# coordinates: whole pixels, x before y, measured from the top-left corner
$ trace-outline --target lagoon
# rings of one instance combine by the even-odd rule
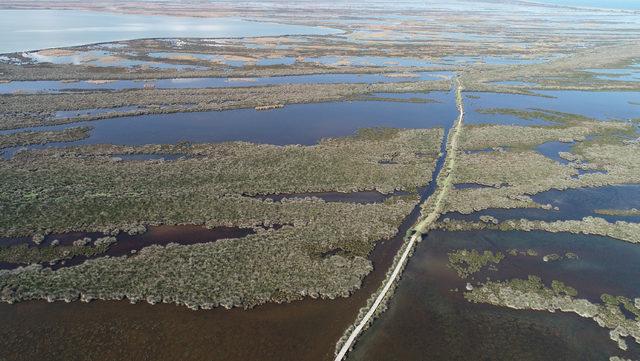
[[[74,142],[39,145],[3,149],[5,158],[9,158],[17,151],[24,148],[36,149],[96,144],[134,145],[153,144],[172,144],[182,141],[201,143],[233,141],[244,141],[256,143],[282,145],[295,144],[310,145],[315,144],[323,138],[347,136],[355,133],[359,128],[378,127],[416,128],[447,127],[457,115],[453,96],[451,92],[433,92],[428,95],[436,102],[430,103],[415,103],[375,101],[353,101],[286,105],[284,108],[267,111],[258,111],[254,109],[240,109],[221,111],[173,113],[118,117],[92,121],[79,122],[61,125],[18,129],[0,132],[6,134],[27,130],[59,130],[76,126],[90,126],[94,128],[89,138]],[[85,110],[81,114],[99,114],[99,110]],[[73,114],[58,112],[60,117]]]
[[[76,46],[87,44],[128,40],[143,38],[175,38],[179,37],[208,38],[266,36],[297,35],[323,35],[339,33],[341,30],[319,27],[280,24],[252,21],[235,18],[194,18],[154,15],[121,14],[73,10],[0,10],[0,32],[4,38],[0,45],[0,53],[20,52],[48,48]]]
[[[475,275],[477,282],[489,277],[493,280],[525,278],[530,274],[537,274],[547,281],[557,279],[577,288],[580,297],[597,300],[602,292],[633,297],[640,290],[640,286],[634,277],[637,273],[637,258],[640,254],[636,245],[595,236],[573,235],[565,233],[480,231],[470,232],[431,231],[417,247],[407,266],[386,312],[366,331],[349,356],[349,360],[376,360],[378,355],[392,355],[399,360],[423,360],[426,354],[432,360],[459,360],[476,359],[499,360],[603,360],[616,352],[616,345],[609,340],[607,330],[599,328],[595,323],[572,314],[515,310],[468,302],[461,296],[466,280],[459,279],[453,269],[447,266],[447,252],[456,249],[471,249],[499,251],[506,255],[508,249],[536,249],[538,257],[509,256],[497,266],[497,271],[485,270]],[[542,260],[543,255],[553,253],[563,254],[574,251],[579,256],[579,260],[565,260],[548,263]],[[631,349],[632,356],[637,356],[637,350]]]

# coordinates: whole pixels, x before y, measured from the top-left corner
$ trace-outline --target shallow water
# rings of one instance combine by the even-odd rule
[[[565,142],[553,141],[544,143],[536,147],[535,150],[545,156],[561,164],[567,165],[569,161],[560,157],[559,152],[570,152],[572,147],[576,143],[572,142]]]
[[[370,257],[374,266],[373,272],[364,279],[361,289],[348,298],[321,301],[307,299],[289,304],[266,304],[250,310],[222,309],[191,311],[184,307],[172,305],[151,305],[144,303],[130,305],[125,302],[60,303],[26,302],[13,305],[0,304],[0,322],[6,327],[0,328],[0,336],[4,347],[0,349],[0,357],[7,357],[13,360],[31,360],[48,354],[50,360],[90,359],[95,360],[134,359],[172,360],[181,359],[209,361],[214,354],[216,359],[233,360],[328,360],[332,359],[336,342],[348,326],[371,293],[378,288],[402,243],[405,233],[420,215],[420,208],[416,207],[402,223],[396,236],[389,240],[378,242]],[[424,128],[440,124],[448,130],[457,116],[453,93],[443,93],[443,104],[447,106],[439,112],[429,111],[429,117],[393,112],[385,119],[396,123],[400,114]],[[440,157],[436,163],[436,169],[429,185],[420,191],[422,202],[433,193],[438,172],[442,169],[444,158]],[[357,109],[357,114],[383,116],[374,104],[391,105],[379,102],[352,102],[368,106]],[[329,118],[338,117],[344,124],[349,120],[340,118],[345,109],[337,109],[336,114],[328,114]],[[394,103],[407,107],[416,106],[429,109],[423,104]],[[319,114],[307,109],[301,115]],[[341,108],[335,104],[328,109]],[[444,142],[440,150],[445,151]]]
[[[285,65],[293,65],[296,61],[297,60],[293,57],[280,57],[276,58],[267,58],[259,59],[256,63],[256,65],[261,66]]]
[[[133,305],[123,301],[95,301],[88,303],[75,302],[71,303],[56,302],[49,304],[43,301],[25,302],[12,305],[0,303],[0,321],[5,327],[0,328],[0,337],[3,341],[0,356],[18,361],[38,359],[45,355],[52,361],[84,360],[149,359],[164,361],[182,359],[194,361],[210,361],[212,356],[222,360],[287,360],[316,361],[333,359],[335,345],[371,293],[378,288],[402,243],[405,233],[419,216],[420,208],[416,206],[411,214],[403,221],[396,236],[389,240],[379,241],[370,256],[374,269],[363,281],[361,288],[349,297],[332,300],[316,300],[306,299],[288,304],[265,304],[249,310],[236,309],[190,310],[183,306],[140,303]],[[421,191],[422,200],[434,192],[433,183]],[[443,163],[441,157],[437,169],[441,169]],[[437,176],[435,171],[432,180]]]
[[[596,209],[627,209],[636,208],[640,209],[640,185],[634,184],[624,185],[574,189],[570,189],[561,191],[557,190],[552,190],[532,196],[534,201],[544,204],[548,203],[555,207],[560,208],[560,213],[568,217],[573,217],[573,219],[580,219],[587,216],[595,216],[604,218],[610,221],[624,220],[634,222],[640,222],[640,216],[612,216],[597,214],[593,211]]]
[[[532,199],[541,204],[549,204],[560,209],[559,210],[529,209],[489,209],[469,214],[448,213],[444,216],[453,219],[478,220],[480,216],[487,215],[492,216],[500,220],[509,219],[522,219],[551,221],[560,220],[578,220],[589,216],[603,218],[610,222],[620,221],[635,222],[640,222],[640,216],[636,215],[632,216],[606,215],[595,213],[595,209],[630,209],[635,208],[640,209],[640,185],[631,184],[623,185],[561,190],[551,190],[533,195]]]
[[[208,142],[241,141],[281,145],[290,144],[314,145],[322,138],[344,136],[354,134],[357,129],[368,127],[426,128],[447,126],[458,115],[452,94],[447,92],[432,92],[429,96],[440,101],[436,103],[417,103],[365,101],[338,102],[288,105],[283,108],[266,111],[257,111],[253,109],[244,109],[221,111],[132,116],[46,127],[26,128],[30,130],[56,130],[83,125],[94,127],[89,138],[74,142],[64,143],[53,143],[28,147],[32,149],[90,144],[103,144],[108,143],[121,145],[172,144],[182,141],[198,143]],[[9,157],[22,147],[5,149],[5,157]],[[0,132],[1,135],[26,129]]]
[[[640,296],[640,288],[634,276],[638,274],[636,245],[600,237],[559,234],[508,232],[432,232],[416,251],[408,266],[388,312],[366,333],[349,359],[375,360],[402,359],[489,359],[495,360],[604,359],[619,352],[604,330],[574,315],[508,310],[485,305],[471,305],[448,290],[465,286],[444,264],[448,247],[474,247],[479,249],[538,248],[541,254],[537,259],[517,257],[503,262],[498,273],[485,273],[492,277],[524,277],[528,274],[541,274],[563,280],[576,287],[584,297],[595,298],[602,292],[633,296]],[[94,359],[210,360],[212,358],[230,360],[330,360],[336,341],[370,293],[380,284],[383,274],[401,243],[397,237],[378,246],[372,257],[375,267],[374,273],[366,278],[362,289],[349,299],[327,300],[305,300],[287,305],[264,305],[252,310],[230,310],[192,311],[173,305],[128,304],[124,302],[60,303],[28,302],[15,305],[0,304],[0,338],[4,339],[0,358],[30,361],[49,354],[51,360]],[[347,135],[362,127],[383,126],[418,128],[448,126],[457,115],[453,93],[434,92],[427,94],[376,94],[398,98],[432,98],[440,103],[424,104],[355,101],[335,103],[288,105],[284,108],[265,112],[248,109],[219,112],[187,113],[126,117],[36,129],[60,129],[80,125],[95,126],[90,138],[77,142],[46,145],[42,147],[105,143],[122,144],[173,143],[178,141],[207,142],[238,140],[275,144],[314,144],[321,138]],[[638,205],[635,195],[640,195],[640,189],[630,188],[604,194],[560,195],[547,192],[540,198],[560,206],[561,212],[533,210],[547,214],[561,213],[572,219],[592,211],[595,203],[600,208]],[[208,78],[204,79],[172,79],[153,81],[156,87],[250,86],[273,80],[229,81]],[[379,202],[379,194],[327,194],[317,195],[328,201]],[[580,254],[579,261],[541,262],[543,253],[570,251]],[[501,124],[549,124],[543,121],[525,121],[512,117],[488,116],[478,122],[497,122]],[[537,149],[550,158],[561,161],[557,154],[566,144],[545,143]],[[111,86],[142,87],[146,82],[116,81],[100,89]],[[153,159],[159,155],[144,155],[121,156],[130,161]],[[334,78],[357,76],[365,82],[382,75],[342,75]],[[188,232],[178,232],[175,236],[187,240],[196,239]],[[529,107],[537,101],[515,101],[515,105]],[[460,184],[455,187],[474,188],[474,184]],[[74,111],[57,116],[76,116]],[[479,99],[476,106],[489,107]],[[464,98],[468,108],[473,99]],[[102,110],[86,110],[97,115]],[[514,106],[507,100],[502,107]],[[614,114],[628,114],[616,109]]]
[[[315,83],[320,84],[351,83],[385,83],[424,80],[439,80],[452,77],[452,72],[418,72],[416,77],[390,77],[383,74],[326,74],[282,76],[249,78],[182,78],[151,80],[117,80],[100,82],[90,81],[49,81],[45,80],[27,81],[14,81],[6,83],[0,83],[0,94],[22,93],[55,92],[79,90],[110,90],[141,89],[148,87],[163,89],[202,88],[237,87],[242,87],[262,85]]]
[[[532,109],[544,109],[582,115],[600,120],[626,120],[640,117],[640,109],[632,104],[640,102],[640,92],[592,91],[536,91],[540,96],[478,92],[469,92],[465,98],[466,113],[465,124],[486,124],[545,125],[551,125],[552,123],[539,119],[525,120],[512,115],[492,114],[479,114],[477,109],[500,108],[519,109],[523,110]]]
[[[370,96],[377,97],[387,99],[391,99],[414,100],[418,100],[426,102],[441,102],[437,100],[430,97],[431,93],[374,93]]]
[[[284,35],[323,35],[340,33],[339,30],[326,28],[297,25],[290,25],[243,20],[234,18],[197,18],[154,15],[141,15],[72,10],[0,10],[0,31],[4,39],[0,46],[0,53],[15,52],[47,48],[73,46],[94,43],[143,38],[161,38],[194,37],[210,38],[223,37],[275,36]]]
[[[604,238],[533,232],[431,232],[416,249],[414,256],[410,260],[388,309],[363,336],[348,359],[355,360],[385,360],[389,359],[408,360],[428,359],[439,360],[467,360],[471,359],[494,360],[587,360],[606,359],[611,355],[624,355],[609,338],[607,330],[599,328],[593,321],[581,318],[574,314],[522,311],[469,303],[454,289],[463,290],[465,283],[447,265],[447,252],[454,248],[469,248],[499,250],[505,251],[510,248],[538,248],[539,257],[517,256],[508,257],[498,265],[499,272],[487,271],[476,277],[480,280],[489,275],[493,279],[511,278],[543,273],[543,280],[558,279],[576,287],[581,296],[595,296],[604,291],[619,294],[640,294],[640,285],[635,276],[639,270],[636,261],[640,251],[633,245]],[[553,251],[557,253],[566,249],[579,253],[580,260],[546,263],[541,260],[543,254]]]
[[[584,69],[587,71],[595,74],[595,78],[604,80],[625,81],[640,81],[640,69],[636,63],[627,68],[609,69]]]

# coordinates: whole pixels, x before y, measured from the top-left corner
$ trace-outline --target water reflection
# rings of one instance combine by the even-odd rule
[[[68,124],[64,125],[30,128],[0,132],[4,134],[27,130],[57,130],[84,125],[94,127],[89,138],[74,142],[37,145],[28,148],[33,149],[90,144],[142,145],[147,144],[174,144],[181,141],[198,142],[244,141],[279,145],[292,144],[311,145],[326,137],[338,137],[354,134],[359,128],[376,127],[419,128],[446,127],[457,116],[453,95],[448,92],[432,92],[429,97],[436,99],[438,103],[411,103],[368,101],[336,102],[311,104],[295,104],[269,111],[257,111],[253,109],[242,109],[218,112],[201,112],[132,116]],[[10,157],[17,151],[25,147],[5,148],[5,157]]]
[[[209,18],[177,17],[158,15],[121,14],[90,11],[68,10],[0,10],[0,31],[3,35],[3,41],[0,45],[0,53],[6,53],[48,48],[74,46],[93,43],[108,42],[141,38],[165,38],[188,37],[210,38],[293,35],[323,35],[340,33],[341,31],[328,28],[249,21],[233,18]]]
[[[479,217],[485,215],[492,216],[500,220],[509,219],[519,219],[523,218],[533,220],[553,221],[560,220],[575,220],[590,216],[603,218],[610,222],[620,221],[635,222],[640,222],[640,215],[612,215],[602,214],[595,210],[610,209],[627,210],[635,208],[640,210],[640,185],[634,184],[560,190],[551,190],[530,196],[534,201],[543,204],[548,204],[559,209],[548,210],[536,208],[504,209],[488,209],[468,214],[462,214],[455,212],[447,213],[446,217],[453,219],[460,219],[478,221]]]
[[[536,91],[541,96],[499,93],[475,92],[467,93],[465,100],[466,111],[465,124],[504,124],[527,125],[552,125],[553,123],[540,119],[523,119],[514,115],[496,114],[487,114],[479,113],[478,110],[483,109],[502,108],[525,110],[540,109],[549,110],[581,115],[600,120],[607,120],[611,119],[624,120],[640,117],[640,110],[632,104],[640,103],[640,92],[608,91]]]

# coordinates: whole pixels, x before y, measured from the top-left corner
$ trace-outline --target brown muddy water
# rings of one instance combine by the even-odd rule
[[[396,237],[378,244],[370,257],[374,264],[374,271],[364,279],[362,287],[350,297],[333,300],[316,300],[308,299],[288,304],[267,304],[248,310],[238,309],[190,310],[185,307],[168,304],[151,305],[146,303],[130,304],[125,301],[94,301],[89,303],[75,302],[70,303],[35,301],[9,305],[0,302],[0,360],[27,360],[44,359],[53,361],[90,360],[155,360],[330,360],[333,356],[335,344],[371,293],[379,286],[399,247],[405,232],[416,219],[418,207],[405,221]],[[162,231],[162,238],[167,240],[167,233]]]
[[[577,288],[579,297],[591,299],[596,303],[600,294],[605,292],[632,297],[640,295],[639,266],[637,260],[640,255],[637,245],[602,237],[536,232],[500,232],[496,231],[462,232],[433,231],[417,247],[414,255],[410,260],[388,309],[361,338],[347,359],[352,360],[608,360],[609,356],[618,355],[636,359],[640,354],[638,345],[629,339],[630,352],[623,352],[609,339],[608,330],[598,327],[595,322],[570,313],[516,310],[468,302],[461,296],[467,280],[461,280],[448,265],[447,253],[454,249],[471,249],[500,251],[506,254],[507,249],[516,248],[523,251],[529,248],[538,251],[538,256],[507,256],[497,267],[497,271],[488,270],[475,275],[471,283],[484,282],[488,276],[493,281],[539,275],[548,286],[554,278]],[[563,254],[568,251],[578,254],[578,260],[542,261],[543,255],[553,252]]]
[[[330,360],[334,357],[335,345],[370,295],[379,287],[399,248],[407,231],[418,219],[420,208],[418,204],[403,221],[395,237],[378,242],[370,256],[374,269],[363,281],[361,288],[349,297],[332,300],[318,300],[306,299],[288,304],[265,304],[249,310],[235,309],[191,310],[185,307],[168,304],[151,305],[146,303],[130,304],[125,301],[94,301],[89,303],[75,302],[70,303],[34,301],[8,305],[0,302],[0,360],[25,360],[44,359],[54,361],[172,360],[208,361],[213,360]],[[152,228],[146,233],[148,242],[164,240],[204,240],[191,225],[186,228]],[[436,178],[444,163],[444,155],[437,160],[430,184],[418,190],[421,203],[433,193],[436,187]],[[441,151],[446,154],[444,142]]]
[[[267,304],[248,310],[235,309],[229,310],[221,309],[192,311],[185,307],[165,304],[153,305],[142,303],[132,305],[126,302],[103,301],[63,303],[59,302],[49,304],[43,301],[25,302],[12,305],[0,304],[0,360],[25,360],[44,359],[53,361],[90,360],[94,361],[133,360],[198,360],[333,360],[336,343],[368,298],[380,285],[394,257],[401,245],[406,232],[417,220],[421,208],[416,207],[399,228],[397,235],[389,240],[378,242],[370,257],[375,269],[363,281],[362,287],[349,297],[332,300],[316,300],[308,299],[288,304]],[[422,202],[435,191],[437,174],[443,166],[444,155],[438,159],[429,185],[419,190]],[[445,131],[451,126],[452,117],[442,117]],[[447,154],[444,142],[441,148],[442,155]],[[419,123],[425,127],[425,119],[419,118]]]

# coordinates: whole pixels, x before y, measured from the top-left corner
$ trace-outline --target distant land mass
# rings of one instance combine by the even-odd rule
[[[539,3],[569,6],[591,7],[594,8],[622,9],[629,10],[640,10],[640,1],[630,0],[561,0],[536,0],[535,2]]]

